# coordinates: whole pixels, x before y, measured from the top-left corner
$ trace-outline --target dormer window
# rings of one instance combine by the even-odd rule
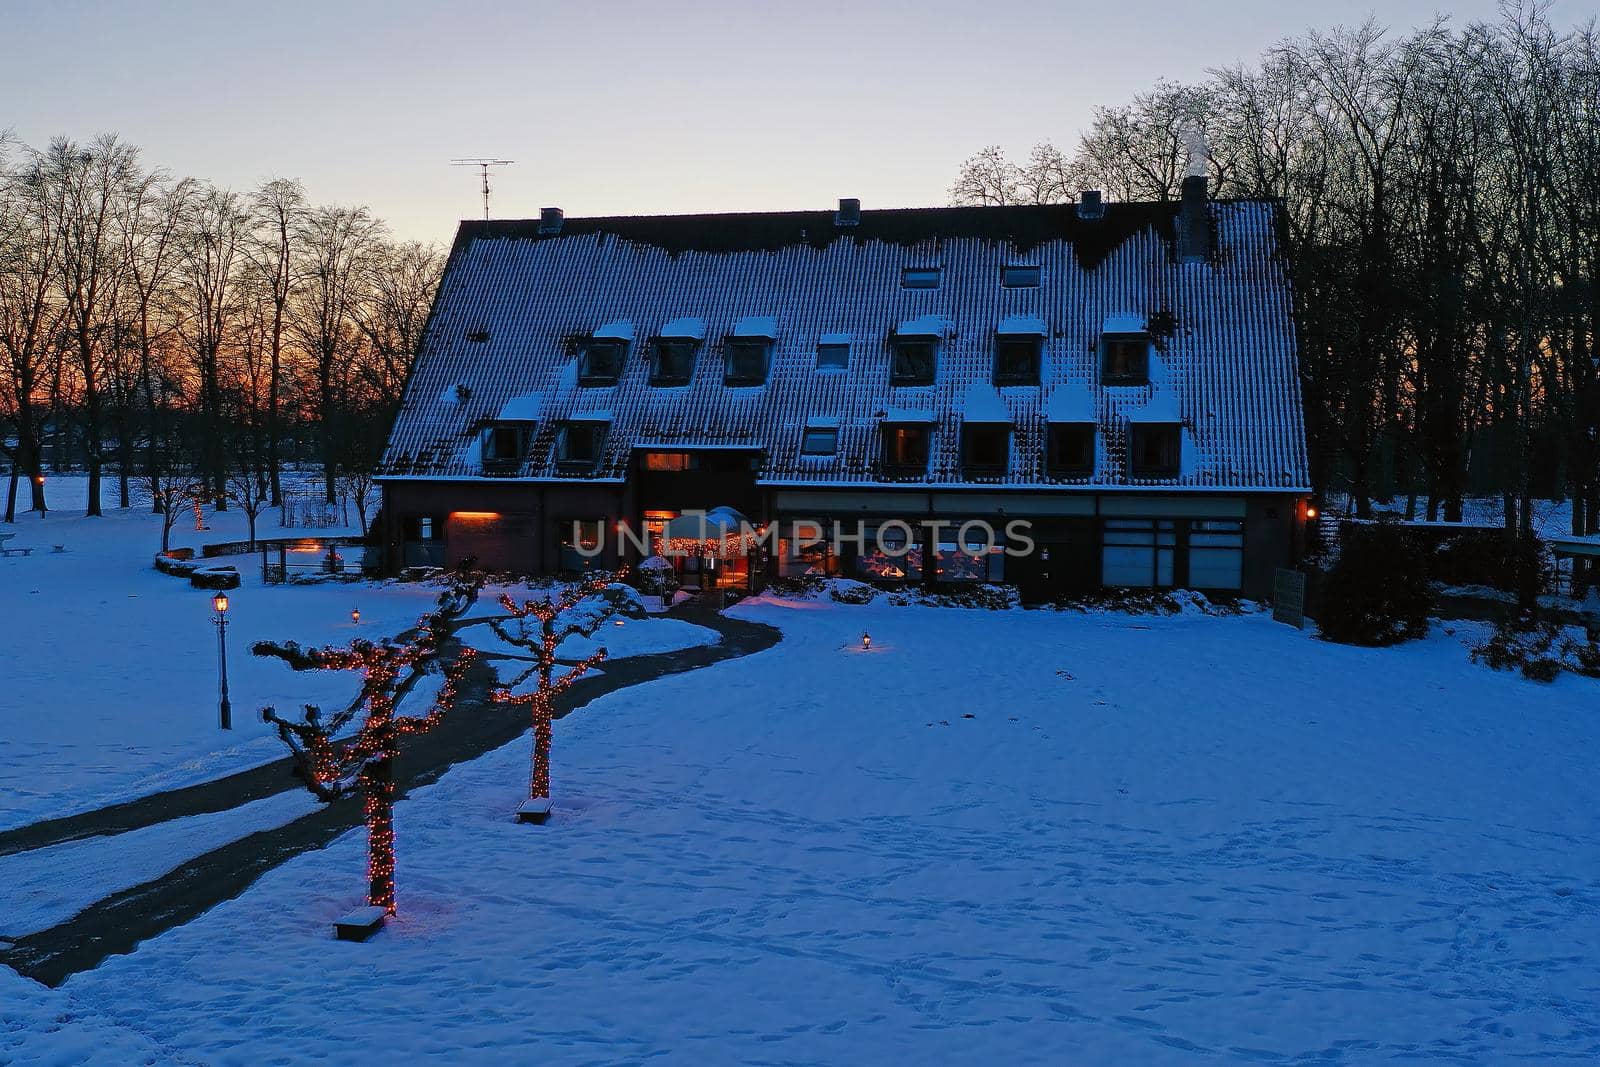
[[[1041,281],[1041,268],[1036,265],[1008,265],[1002,268],[1001,283],[1004,288],[1038,288]]]
[[[976,424],[969,423],[962,426],[962,464],[964,473],[970,476],[991,476],[1006,473],[1009,464],[1010,426],[1005,424],[984,423]]]
[[[599,461],[609,426],[609,421],[573,420],[567,422],[562,429],[557,452],[560,473],[582,473],[593,469]]]
[[[927,472],[932,429],[931,423],[919,422],[885,422],[882,427],[882,464],[886,475],[890,477],[925,477]]]
[[[1108,385],[1145,385],[1149,383],[1150,354],[1151,339],[1142,317],[1125,314],[1111,315],[1104,322],[1100,346],[1102,383]]]
[[[1093,475],[1095,467],[1095,446],[1096,426],[1092,423],[1054,423],[1048,427],[1047,454],[1047,473],[1051,476],[1060,478],[1083,477]]]
[[[933,383],[936,367],[938,339],[932,336],[916,335],[899,335],[895,337],[891,374],[891,386],[928,385]]]
[[[1128,462],[1130,474],[1135,477],[1150,478],[1174,478],[1179,475],[1181,464],[1182,432],[1180,424],[1158,423],[1133,423],[1129,428]]]
[[[581,357],[579,383],[583,386],[610,386],[616,384],[622,370],[628,348],[628,341],[624,339],[595,337],[588,342]]]
[[[724,384],[731,386],[747,386],[764,384],[766,380],[772,340],[767,338],[751,337],[734,337],[725,342],[725,355],[726,363]]]
[[[524,423],[496,423],[484,431],[482,442],[482,457],[486,465],[519,465],[526,455],[531,437],[531,425]]]
[[[656,340],[650,383],[656,386],[686,385],[691,380],[698,343],[695,339],[661,337]]]
[[[905,267],[902,272],[902,287],[908,289],[936,289],[940,286],[941,269],[937,267]]]

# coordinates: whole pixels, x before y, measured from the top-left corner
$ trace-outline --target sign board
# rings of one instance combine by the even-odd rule
[[[1275,572],[1272,606],[1274,620],[1303,628],[1306,576],[1303,572],[1279,567]]]

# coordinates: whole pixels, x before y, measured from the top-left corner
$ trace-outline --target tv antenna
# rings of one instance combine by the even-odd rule
[[[484,206],[484,217],[487,221],[490,217],[490,197],[491,189],[489,177],[489,168],[495,166],[512,165],[515,161],[506,159],[490,158],[464,158],[450,160],[452,165],[471,166],[479,167],[481,172],[481,188]]]

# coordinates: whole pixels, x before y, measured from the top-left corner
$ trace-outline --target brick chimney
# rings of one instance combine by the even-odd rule
[[[1185,263],[1206,262],[1210,256],[1211,232],[1207,200],[1207,179],[1205,175],[1190,175],[1183,178],[1181,186],[1181,199],[1176,228],[1178,261]]]

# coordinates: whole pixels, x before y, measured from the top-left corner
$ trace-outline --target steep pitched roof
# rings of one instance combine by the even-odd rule
[[[1080,220],[1071,206],[864,211],[859,226],[835,227],[832,211],[566,220],[559,235],[539,235],[537,222],[463,222],[383,462],[385,476],[481,476],[476,435],[512,397],[540,396],[540,419],[522,477],[555,477],[554,448],[560,421],[600,411],[613,423],[594,478],[621,478],[635,445],[760,448],[767,456],[760,478],[770,484],[851,484],[878,482],[879,425],[894,412],[927,414],[936,425],[926,484],[961,484],[960,423],[973,385],[991,382],[994,337],[1004,324],[1043,324],[1041,383],[996,390],[1014,431],[1013,469],[984,483],[1046,488],[1045,438],[1053,393],[1095,413],[1106,458],[1094,478],[1072,484],[1112,487],[1303,489],[1308,477],[1289,288],[1275,236],[1275,204],[1214,201],[1210,206],[1217,253],[1209,263],[1179,264],[1171,250],[1174,204],[1109,204],[1103,220]],[[1127,424],[1154,405],[1183,421],[1196,458],[1177,482],[1131,480],[1122,462]],[[1097,345],[1107,320],[1154,329],[1162,380],[1151,387],[1100,386]],[[930,386],[889,386],[893,337],[907,322],[941,321],[936,381]],[[723,384],[723,341],[756,320],[769,320],[775,339],[765,386],[730,388]],[[580,387],[574,363],[587,336],[621,321],[632,324],[634,340],[617,386]],[[685,320],[696,320],[704,335],[689,385],[649,386],[650,341],[669,326],[681,337]],[[804,427],[820,417],[840,426],[838,453],[831,461],[799,456]],[[842,333],[852,338],[848,368],[817,371],[815,346]],[[1021,263],[1042,267],[1039,288],[1002,288],[1001,267]],[[901,288],[902,267],[941,266],[936,289]]]

